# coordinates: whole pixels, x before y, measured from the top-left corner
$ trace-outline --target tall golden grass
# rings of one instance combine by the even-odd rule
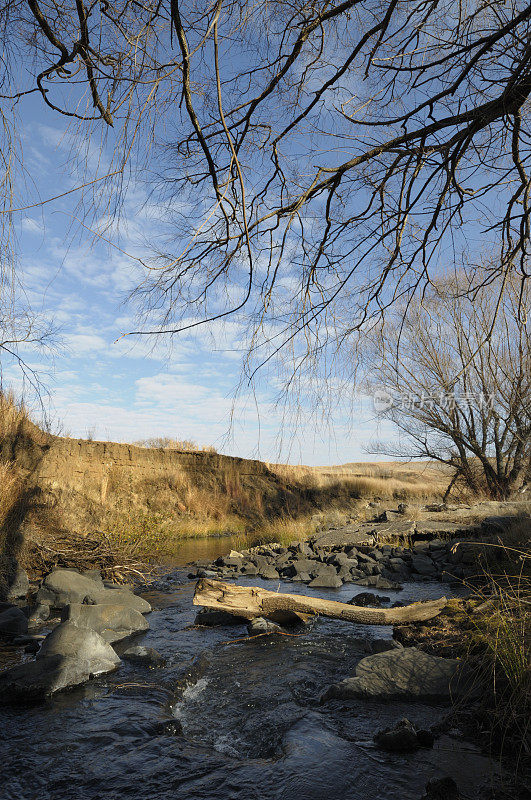
[[[434,469],[413,471],[412,469],[405,469],[408,465],[396,464],[382,466],[373,464],[355,464],[329,468],[285,465],[279,464],[268,464],[269,469],[285,481],[310,489],[326,490],[335,487],[343,487],[346,493],[359,498],[379,496],[383,499],[425,499],[444,494],[448,482],[443,472]]]
[[[479,572],[469,587],[474,593],[475,599],[467,615],[468,622],[465,634],[468,653],[478,665],[478,678],[487,690],[483,695],[485,718],[491,733],[493,747],[518,773],[531,756],[531,551],[530,543],[531,520],[524,518],[515,523],[497,544],[482,546]]]

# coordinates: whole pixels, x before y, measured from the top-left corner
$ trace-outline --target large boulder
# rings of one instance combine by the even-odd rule
[[[0,698],[3,703],[14,702],[25,703],[42,701],[59,691],[82,684],[95,676],[114,670],[121,661],[111,646],[95,631],[79,628],[71,622],[65,622],[60,625],[46,637],[38,653],[35,661],[24,663],[0,673]]]
[[[466,681],[458,680],[461,664],[457,659],[450,659],[433,656],[412,647],[386,651],[363,658],[356,667],[355,677],[348,678],[330,687],[323,696],[321,700],[363,698],[418,700],[446,700],[461,694]]]
[[[37,602],[60,609],[72,603],[113,604],[120,604],[125,605],[141,613],[147,613],[152,610],[150,604],[145,600],[124,587],[118,586],[102,586],[101,580],[96,580],[91,576],[80,574],[74,570],[62,569],[56,569],[48,575],[37,593]]]
[[[4,636],[11,637],[27,633],[28,629],[28,621],[26,616],[22,610],[16,606],[12,606],[0,611],[0,636]]]
[[[111,643],[118,641],[135,633],[144,631],[149,628],[149,624],[143,615],[134,609],[122,604],[106,604],[86,605],[74,603],[65,607],[62,612],[62,621],[72,621],[78,628],[91,629],[98,632],[105,641]]]
[[[317,577],[312,580],[308,585],[312,588],[340,588],[343,582],[341,578],[336,574],[332,575],[328,573],[320,573]]]
[[[37,593],[37,602],[57,608],[61,608],[73,602],[81,603],[87,599],[94,602],[94,594],[104,591],[92,578],[72,570],[64,569],[56,569],[47,575]]]

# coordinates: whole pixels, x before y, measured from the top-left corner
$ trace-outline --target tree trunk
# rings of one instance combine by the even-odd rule
[[[254,587],[238,586],[211,579],[200,579],[197,584],[193,600],[193,604],[216,610],[223,611],[248,619],[259,617],[265,617],[281,623],[290,617],[305,615],[320,615],[358,623],[388,625],[425,621],[437,616],[446,605],[446,598],[424,602],[418,602],[403,607],[384,609],[367,608],[334,601],[294,594],[283,594]]]

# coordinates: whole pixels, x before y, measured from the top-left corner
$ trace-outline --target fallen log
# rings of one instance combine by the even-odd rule
[[[196,586],[193,601],[195,605],[226,612],[247,619],[258,617],[265,617],[281,624],[294,615],[301,617],[311,615],[320,615],[358,623],[388,625],[425,621],[433,618],[439,614],[446,605],[446,598],[414,603],[407,606],[386,609],[362,607],[309,596],[273,592],[256,587],[235,586],[221,581],[203,578],[199,580]]]

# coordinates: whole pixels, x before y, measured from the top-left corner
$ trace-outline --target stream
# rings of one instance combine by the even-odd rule
[[[358,660],[366,655],[358,637],[391,637],[392,629],[317,618],[301,635],[248,638],[245,627],[193,628],[196,609],[192,604],[194,586],[183,568],[175,567],[165,589],[143,593],[155,609],[148,617],[151,630],[133,640],[156,649],[166,658],[166,667],[151,669],[124,661],[118,670],[36,707],[2,709],[0,736],[0,800],[120,800],[127,797],[137,800],[329,800],[420,800],[428,778],[452,775],[466,798],[487,797],[495,766],[471,744],[447,735],[437,738],[434,748],[405,755],[381,752],[372,744],[373,733],[405,716],[420,727],[429,727],[443,717],[447,709],[434,705],[368,701],[319,703],[319,697],[330,684],[352,674]],[[337,590],[311,589],[301,584],[242,578],[237,582],[345,601],[362,589],[350,583]],[[439,583],[408,583],[402,592],[379,592],[403,602],[440,596],[449,589]],[[186,559],[216,556],[201,546],[187,548]],[[226,553],[231,543],[226,538],[212,542]],[[132,639],[115,647],[119,653],[131,645]]]

